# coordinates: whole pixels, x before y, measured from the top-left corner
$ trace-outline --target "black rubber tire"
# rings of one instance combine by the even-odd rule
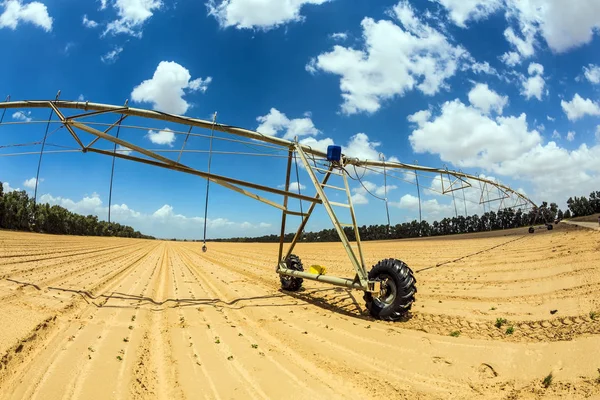
[[[535,231],[534,227],[530,227],[528,231],[530,234],[533,234]]]
[[[407,315],[410,310],[415,299],[415,295],[417,291],[416,284],[416,280],[411,269],[401,260],[389,258],[378,262],[371,270],[368,275],[369,280],[385,280],[385,294],[386,298],[382,300],[380,296],[375,298],[372,293],[365,292],[364,299],[366,302],[366,307],[369,311],[370,315],[378,319],[390,321],[398,321]]]
[[[547,226],[547,230],[553,230],[553,225],[552,224],[548,224]]]
[[[303,278],[295,277],[280,275],[281,286],[283,290],[290,291],[298,291],[302,286]],[[299,271],[304,271],[302,263],[299,257],[295,255],[291,254],[286,260],[286,265],[288,269]]]

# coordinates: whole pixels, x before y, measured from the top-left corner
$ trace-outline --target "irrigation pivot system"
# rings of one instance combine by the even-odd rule
[[[382,156],[377,160],[355,158],[342,154],[339,146],[329,146],[327,150],[314,148],[296,139],[292,141],[233,126],[217,123],[215,115],[212,121],[198,119],[131,107],[76,101],[60,101],[57,96],[56,100],[28,101],[7,101],[0,104],[0,126],[26,125],[30,128],[38,123],[46,128],[42,140],[31,143],[19,143],[0,146],[0,156],[31,155],[38,157],[38,175],[43,155],[58,153],[95,153],[112,157],[111,192],[115,158],[146,164],[197,176],[207,180],[207,206],[208,202],[208,183],[214,183],[278,209],[282,214],[276,270],[284,290],[297,292],[301,287],[304,278],[363,291],[367,309],[373,317],[388,320],[399,320],[408,313],[415,299],[416,281],[412,271],[403,261],[393,258],[382,259],[369,270],[365,262],[352,196],[349,179],[357,181],[370,193],[361,180],[365,173],[383,175],[386,184],[384,198],[387,210],[387,179],[394,179],[416,185],[421,209],[421,190],[435,191],[438,183],[437,194],[453,196],[454,210],[458,214],[455,193],[463,192],[462,199],[466,210],[467,199],[483,208],[498,204],[498,209],[535,209],[536,205],[524,195],[494,180],[453,170],[387,161]],[[322,205],[341,241],[355,274],[349,278],[330,276],[317,266],[305,272],[301,259],[293,252],[318,204]],[[280,188],[213,173],[209,168],[212,156],[270,156],[286,159],[285,186]],[[169,132],[186,137],[180,150],[151,149],[132,140],[123,139],[125,131],[141,132],[157,129],[157,123],[170,125]],[[183,153],[208,155],[208,170],[204,171],[181,161]],[[48,119],[19,118],[4,119],[9,108],[28,117],[39,108],[51,112]],[[284,242],[286,224],[291,216],[300,217],[300,222],[292,241],[286,246]],[[299,165],[316,191],[312,196],[301,193],[298,176]],[[63,140],[69,137],[77,144],[73,147],[54,144],[48,139],[59,130],[63,131]],[[193,150],[189,145],[190,137],[210,140],[209,150]],[[41,146],[41,150],[6,153],[11,147]],[[296,191],[290,190],[294,171],[298,182]],[[239,145],[254,151],[231,151],[232,146]],[[432,185],[424,187],[418,181],[432,177]],[[291,199],[299,200],[300,210],[291,209]],[[228,151],[221,151],[215,144],[226,141]],[[195,128],[210,130],[210,135],[191,132]],[[464,196],[466,189],[475,189],[477,196]],[[273,201],[273,196],[283,197],[281,202]],[[302,202],[309,203],[308,209],[303,209]],[[340,219],[341,214],[348,215],[344,221]],[[37,200],[37,179],[34,200]],[[206,229],[203,250],[206,250]],[[47,150],[54,146],[59,150]]]

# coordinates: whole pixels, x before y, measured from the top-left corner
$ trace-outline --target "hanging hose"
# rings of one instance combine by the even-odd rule
[[[298,165],[296,157],[296,153],[295,150],[293,154],[294,160],[296,173],[297,181],[296,179],[297,184],[298,194],[301,195],[301,191],[299,179],[299,172]],[[300,206],[300,210],[301,214],[303,214],[303,210],[302,201],[303,200],[299,199]]]
[[[206,241],[207,221],[208,204],[209,198],[209,193],[210,179],[207,178],[206,193],[205,203],[204,220],[204,225],[203,244],[202,251],[205,252],[207,251]],[[211,170],[212,152],[212,148],[214,132],[214,128],[216,121],[217,114],[215,111],[213,118],[213,124],[211,128],[211,133],[209,145],[208,170],[209,175]]]
[[[421,230],[422,220],[422,212],[421,201],[420,188],[418,178],[417,170],[415,170],[415,177],[417,188],[418,195],[419,213],[419,235],[421,238],[422,234]],[[415,165],[417,165],[417,161],[415,159]]]

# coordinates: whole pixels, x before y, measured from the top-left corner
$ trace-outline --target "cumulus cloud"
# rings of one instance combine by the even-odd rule
[[[573,131],[569,131],[567,135],[567,140],[570,142],[572,142],[575,138],[576,133]]]
[[[35,188],[36,184],[36,179],[37,178],[33,177],[29,179],[28,179],[23,182],[23,184],[26,188],[33,189]],[[40,179],[39,182],[40,183],[44,181],[44,179]]]
[[[504,108],[508,102],[508,97],[499,95],[494,91],[490,89],[487,84],[477,83],[468,94],[469,102],[474,106],[480,109],[484,114],[488,114],[492,111],[502,114]],[[413,115],[411,122],[419,122]]]
[[[12,118],[16,120],[27,122],[29,122],[32,120],[31,115],[31,111],[17,111],[12,114]]]
[[[298,192],[299,188],[302,191],[306,189],[306,186],[300,183],[293,181],[295,182],[290,182],[289,191],[294,192]],[[284,183],[283,185],[279,185],[278,188],[284,189],[285,187]]]
[[[113,7],[117,12],[117,19],[108,23],[103,34],[125,34],[140,38],[142,35],[142,28],[144,23],[153,16],[154,12],[163,6],[162,0],[112,0]],[[103,1],[101,9],[106,8],[107,1]]]
[[[172,130],[166,128],[159,131],[149,130],[146,136],[152,143],[160,145],[167,145],[172,148],[176,139],[175,134]]]
[[[373,195],[381,198],[385,198],[386,192],[386,187],[383,185],[379,186],[372,182],[366,180],[362,180],[362,185],[358,187],[352,189],[352,194],[351,198],[353,205],[360,205],[369,204],[369,199],[374,198]],[[397,189],[397,185],[387,185],[387,192],[388,196],[391,191]]]
[[[528,79],[522,78],[522,85],[521,94],[527,98],[528,100],[532,97],[534,97],[541,101],[543,94],[545,85],[545,81],[543,77],[543,73],[544,69],[542,65],[537,63],[530,63],[528,69],[528,73],[530,76]]]
[[[6,0],[0,4],[0,5],[4,7],[2,14],[0,14],[0,28],[7,28],[15,30],[21,22],[26,23],[30,23],[43,29],[47,32],[52,31],[53,18],[49,15],[47,7],[42,3],[35,1],[25,4],[20,0]]]
[[[331,38],[337,41],[343,41],[347,39],[348,35],[347,33],[343,32],[337,32],[339,33],[334,33],[330,35]]]
[[[451,204],[441,204],[435,199],[422,200],[421,201],[421,209],[425,218],[441,216],[445,216],[451,213],[454,209]],[[405,194],[396,202],[389,202],[390,206],[396,207],[403,210],[415,212],[419,210],[419,198],[410,194]]]
[[[580,95],[576,93],[571,101],[561,100],[561,106],[563,110],[567,116],[569,120],[574,121],[579,119],[587,115],[596,116],[600,115],[600,105],[590,99],[583,99]]]
[[[257,132],[270,136],[276,136],[283,132],[283,138],[289,140],[293,140],[296,136],[300,137],[307,136],[316,136],[321,132],[315,127],[311,118],[306,116],[302,118],[289,119],[286,115],[275,108],[271,108],[268,114],[257,117],[257,121],[261,123],[257,128]]]
[[[498,74],[495,68],[491,67],[489,63],[487,61],[482,63],[479,62],[475,62],[470,65],[470,69],[477,74],[483,73],[486,74],[491,75],[498,76]]]
[[[332,51],[321,54],[310,60],[306,68],[310,72],[322,71],[339,75],[343,101],[341,108],[344,114],[353,114],[361,112],[374,113],[381,107],[382,102],[416,89],[427,95],[434,95],[439,91],[448,87],[446,80],[454,75],[463,62],[469,58],[468,52],[460,46],[453,46],[444,34],[421,21],[415,14],[409,2],[402,0],[388,13],[394,20],[375,20],[367,17],[362,20],[361,25],[363,31],[364,45],[362,49],[358,49],[336,45]]]
[[[583,67],[584,75],[585,77],[590,83],[595,84],[600,84],[600,66],[592,64],[590,64],[586,67]]]
[[[118,46],[111,50],[102,56],[101,57],[101,61],[107,64],[111,64],[115,62],[118,58],[120,54],[123,50],[123,47],[118,47]]]
[[[436,1],[447,9],[451,20],[457,25],[461,27],[466,27],[465,23],[470,20],[476,21],[485,18],[500,9],[503,5],[503,0],[434,0]]]
[[[409,120],[417,123],[417,128],[409,135],[409,140],[414,151],[418,153],[427,152],[440,155],[441,159],[462,167],[479,167],[488,168],[499,163],[508,158],[518,156],[542,141],[541,136],[536,130],[528,130],[525,113],[519,116],[504,117],[500,116],[493,118],[474,105],[466,105],[457,99],[443,103],[441,110],[441,114],[433,119],[430,112],[415,120],[415,116],[410,116]]]
[[[187,238],[200,238],[203,227],[204,217],[190,217],[176,213],[173,207],[167,203],[150,214],[145,214],[132,209],[126,204],[112,204],[111,209],[111,221],[117,222],[131,226],[140,232],[162,238],[176,238],[180,239]],[[211,238],[239,236],[243,235],[256,236],[268,233],[272,226],[270,223],[262,222],[255,224],[246,221],[240,222],[231,221],[225,218],[212,218],[207,220],[208,233]],[[96,192],[89,196],[84,196],[81,200],[77,201],[61,197],[55,197],[50,194],[45,194],[40,197],[39,202],[61,206],[73,212],[84,215],[95,215],[102,219],[107,217],[108,209]]]
[[[84,27],[89,28],[95,28],[99,26],[99,25],[96,21],[88,19],[87,15],[84,15],[82,19],[82,23]]]
[[[2,188],[4,193],[8,193],[14,191],[20,191],[20,188],[14,188],[10,186],[9,182],[2,182]]]
[[[300,13],[302,8],[306,5],[320,5],[331,0],[261,0],[259,4],[254,0],[209,0],[207,4],[208,10],[208,14],[216,18],[220,26],[224,28],[230,27],[234,27],[238,29],[256,29],[267,30],[272,29],[284,24],[301,21],[305,18]]]
[[[131,150],[121,145],[117,145],[117,150],[116,148],[117,153],[118,153],[126,155],[130,155],[132,152]]]
[[[152,78],[144,81],[133,89],[131,96],[132,101],[137,102],[150,102],[155,110],[161,111],[173,114],[185,114],[191,105],[183,98],[187,93],[199,91],[204,93],[212,80],[211,76],[204,79],[198,78],[191,81],[191,76],[188,70],[182,66],[174,62],[161,61],[157,67]]]

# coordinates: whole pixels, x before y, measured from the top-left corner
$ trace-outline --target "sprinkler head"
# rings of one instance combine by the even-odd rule
[[[207,252],[207,246],[205,245],[203,245],[202,250],[203,252]]]

